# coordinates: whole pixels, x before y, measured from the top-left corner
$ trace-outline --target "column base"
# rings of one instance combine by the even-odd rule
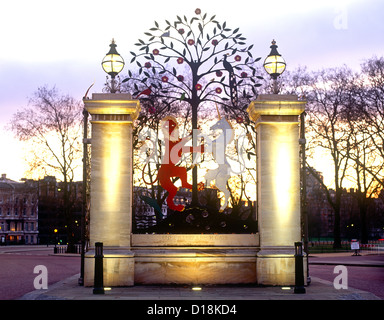
[[[104,248],[103,269],[103,281],[105,287],[134,286],[134,266],[135,264],[134,253],[128,249],[114,249]],[[95,262],[94,255],[94,250],[89,250],[85,256],[84,265],[84,286],[93,286],[94,282],[94,266]]]
[[[295,264],[294,247],[270,247],[261,249],[257,254],[257,261],[256,265],[257,269],[257,283],[261,285],[276,286],[291,286],[295,285]],[[306,265],[307,261],[306,257],[304,257],[304,279],[307,279]]]

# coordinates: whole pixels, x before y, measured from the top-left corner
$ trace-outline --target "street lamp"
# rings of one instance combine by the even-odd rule
[[[270,45],[271,51],[270,53],[265,60],[263,65],[266,72],[270,75],[273,80],[273,92],[274,94],[278,94],[279,90],[277,80],[279,76],[283,73],[286,67],[286,65],[285,61],[279,53],[278,54],[276,42],[274,39],[271,46]]]
[[[102,62],[102,67],[105,72],[109,75],[111,76],[111,84],[108,89],[111,93],[115,93],[117,90],[115,77],[121,72],[124,67],[125,63],[124,60],[117,51],[116,49],[116,45],[114,39],[112,39],[109,52],[107,53]]]

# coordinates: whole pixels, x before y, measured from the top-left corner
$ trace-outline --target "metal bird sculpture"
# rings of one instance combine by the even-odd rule
[[[159,217],[163,217],[163,215],[161,209],[156,200],[146,196],[141,195],[140,198],[146,203],[150,206],[154,208],[154,210],[161,216]]]
[[[136,97],[137,100],[141,95],[148,95],[148,97],[151,93],[152,92],[151,87],[151,85],[150,87],[139,93]]]
[[[181,101],[183,101],[185,98],[186,94],[184,91],[179,99]]]
[[[88,94],[89,91],[95,83],[94,81],[92,84],[87,90],[83,98],[83,100],[88,99],[88,96],[87,98]]]
[[[238,95],[237,91],[236,78],[233,67],[232,66],[227,60],[227,55],[224,55],[223,65],[226,70],[228,71],[229,75],[229,81],[231,100],[232,104],[236,107],[238,102]]]
[[[169,37],[170,35],[170,31],[168,31],[164,33],[160,36],[163,37]]]

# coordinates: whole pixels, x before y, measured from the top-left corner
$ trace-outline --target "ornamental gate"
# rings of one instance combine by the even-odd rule
[[[90,250],[85,256],[84,285],[93,286],[94,246],[97,241],[104,244],[104,285],[109,286],[131,286],[135,284],[222,284],[255,283],[267,285],[294,285],[294,243],[301,240],[300,215],[300,176],[298,116],[304,111],[305,103],[293,95],[261,95],[250,104],[247,111],[254,122],[256,137],[246,136],[246,139],[255,139],[257,150],[253,168],[258,186],[245,199],[257,199],[257,202],[241,203],[241,196],[236,203],[233,191],[238,187],[229,185],[230,170],[236,171],[227,158],[226,146],[233,141],[233,129],[217,109],[217,118],[208,129],[221,133],[214,138],[202,132],[198,143],[189,148],[188,141],[192,138],[187,135],[181,136],[178,120],[171,116],[163,118],[160,124],[161,135],[151,130],[142,130],[135,142],[133,122],[140,113],[140,103],[128,94],[115,93],[111,94],[93,94],[91,99],[84,99],[85,107],[91,116],[92,129],[91,146],[91,175]],[[206,168],[204,178],[199,182],[197,198],[190,194],[191,185],[188,178],[188,168],[198,164],[199,158],[206,157],[209,152],[216,167]],[[187,167],[177,164],[186,153],[198,154]],[[237,144],[237,153],[241,169],[241,160],[251,159],[246,153],[242,153]],[[133,149],[134,144],[140,143],[142,147]]]

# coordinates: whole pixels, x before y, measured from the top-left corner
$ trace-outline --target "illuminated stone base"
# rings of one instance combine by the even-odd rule
[[[274,247],[276,248],[266,248],[257,252],[257,283],[261,285],[280,286],[291,286],[295,284],[295,265],[294,248]],[[306,264],[307,262],[305,257],[304,259],[304,279],[307,279]]]
[[[132,234],[132,247],[124,249],[118,248],[104,247],[104,286],[114,287],[119,286],[130,286],[138,284],[244,284],[257,282],[256,263],[256,257],[259,243],[258,234],[214,234],[210,235],[184,234],[163,235],[159,234],[144,234],[140,235]],[[85,257],[85,273],[84,286],[93,286],[94,280],[94,251],[90,250]]]
[[[135,251],[135,284],[235,284],[256,283],[256,250],[251,248],[189,248],[142,248]]]
[[[295,266],[294,247],[265,247],[260,250],[258,246],[258,237],[254,235],[133,235],[133,242],[137,245],[126,249],[104,248],[104,257],[103,261],[104,273],[104,286],[111,287],[155,284],[188,284],[192,285],[223,284],[255,284],[271,286],[293,286],[295,282]],[[93,286],[94,276],[94,251],[89,251],[85,257],[85,273],[84,286]],[[307,279],[307,261],[304,257],[304,279]],[[187,246],[186,242],[195,241],[195,245]],[[228,244],[232,241],[232,246]],[[174,241],[178,241],[179,245]]]
[[[134,255],[132,251],[126,250],[108,250],[108,249],[104,251],[103,266],[104,271],[103,274],[104,286],[108,287],[129,286],[134,286]],[[86,286],[93,286],[94,282],[94,270],[95,266],[94,251],[92,250],[85,255],[85,262],[84,267],[85,271],[84,284]]]
[[[258,234],[213,234],[209,235],[195,234],[174,234],[170,235],[152,234],[132,235],[132,249],[135,254],[135,283],[140,284],[224,284],[247,283],[256,283],[256,255],[259,243]]]

